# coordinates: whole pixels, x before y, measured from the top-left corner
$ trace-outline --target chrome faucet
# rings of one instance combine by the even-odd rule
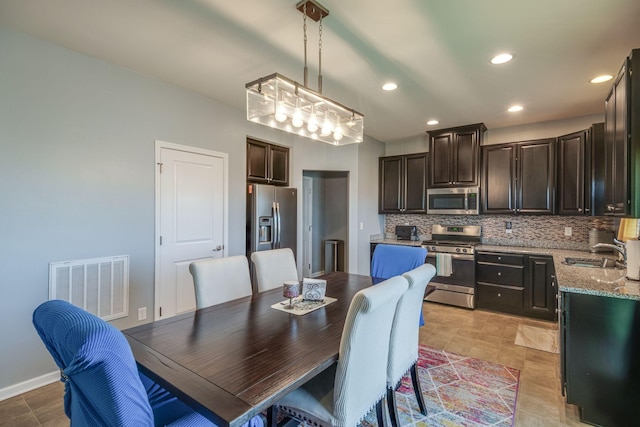
[[[598,243],[592,246],[593,249],[602,248],[609,248],[619,252],[624,262],[625,267],[627,263],[626,245],[625,243],[616,239],[613,239],[615,244],[602,243]]]

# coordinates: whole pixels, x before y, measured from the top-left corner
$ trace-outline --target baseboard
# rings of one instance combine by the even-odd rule
[[[60,380],[60,371],[56,371],[16,384],[0,389],[0,401],[2,401],[52,383]]]
[[[322,271],[320,271],[313,273],[310,274],[310,278],[313,278],[324,275],[324,270]]]

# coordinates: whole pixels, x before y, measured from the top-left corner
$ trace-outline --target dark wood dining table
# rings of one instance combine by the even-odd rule
[[[219,426],[240,426],[337,361],[341,336],[349,304],[357,291],[372,285],[372,277],[339,272],[333,272],[319,278],[327,280],[326,296],[336,298],[337,301],[304,315],[295,315],[270,307],[284,300],[281,287],[170,318],[153,322],[122,331],[128,340],[141,371],[156,381]]]

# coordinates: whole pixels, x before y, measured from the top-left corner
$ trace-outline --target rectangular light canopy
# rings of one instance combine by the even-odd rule
[[[247,120],[312,139],[321,141],[334,145],[343,145],[363,142],[364,115],[342,105],[278,73],[270,75],[246,84],[247,108]]]

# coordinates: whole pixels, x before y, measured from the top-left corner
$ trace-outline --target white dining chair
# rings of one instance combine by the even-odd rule
[[[258,292],[269,290],[282,286],[285,281],[295,281],[299,280],[295,259],[292,250],[288,248],[254,252],[251,255]]]
[[[193,278],[196,300],[196,307],[198,309],[225,302],[246,296],[251,295],[252,290],[247,258],[242,255],[219,258],[194,261],[189,266],[189,270]]]
[[[408,281],[408,288],[398,301],[391,329],[387,373],[387,401],[392,427],[400,426],[395,392],[405,374],[409,371],[411,376],[414,391],[421,413],[427,415],[426,408],[417,372],[416,363],[418,359],[419,335],[419,326],[418,322],[421,313],[423,298],[427,284],[434,277],[436,270],[432,264],[424,264],[419,267],[409,271],[403,275]]]
[[[276,404],[277,408],[291,417],[314,426],[355,427],[375,405],[378,426],[385,426],[386,414],[383,403],[385,395],[389,340],[391,327],[398,300],[408,288],[408,280],[400,275],[358,292],[351,301],[343,329],[337,363],[328,368],[300,387],[288,394]],[[273,413],[267,423],[272,423],[274,418]]]

